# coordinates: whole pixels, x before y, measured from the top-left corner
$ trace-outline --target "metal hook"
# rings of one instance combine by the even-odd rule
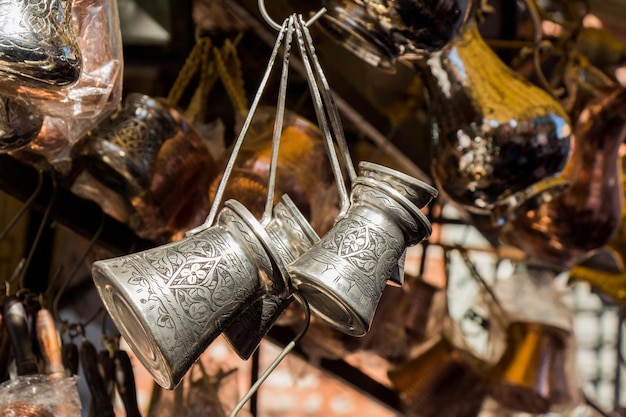
[[[293,297],[303,306],[305,317],[305,322],[300,332],[294,337],[292,341],[287,344],[281,352],[268,367],[234,408],[229,417],[235,417],[247,402],[256,392],[260,386],[269,376],[280,363],[293,349],[298,342],[303,338],[307,331],[310,323],[310,317],[311,315],[309,305],[305,298],[296,292],[294,292]]]
[[[282,26],[272,19],[270,15],[269,15],[265,6],[265,0],[258,0],[258,7],[261,15],[268,25],[277,31],[281,30]],[[308,26],[314,22],[326,12],[326,8],[322,7],[319,11],[314,14],[304,25]]]
[[[287,30],[283,55],[283,64],[279,89],[277,107],[275,120],[269,169],[268,191],[264,213],[260,223],[264,226],[271,220],[276,179],[276,174],[278,162],[278,154],[283,127],[287,90],[287,86],[289,67],[289,61],[295,22],[293,16],[290,16],[287,25]]]
[[[541,47],[547,43],[543,40],[542,27],[542,21],[538,7],[534,0],[525,0],[532,22],[534,31],[533,48],[533,65],[537,76],[542,87],[555,98],[559,96],[564,92],[563,88],[556,90],[552,88],[552,87],[546,78],[541,65]]]

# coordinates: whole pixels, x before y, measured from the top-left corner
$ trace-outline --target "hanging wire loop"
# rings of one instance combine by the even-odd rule
[[[282,26],[272,19],[272,18],[267,11],[264,0],[258,0],[258,7],[261,15],[268,25],[277,31],[281,30]],[[307,20],[305,24],[309,26],[317,20],[321,16],[326,12],[326,8],[323,7]]]

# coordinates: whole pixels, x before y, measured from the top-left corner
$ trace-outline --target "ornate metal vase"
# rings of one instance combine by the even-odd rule
[[[242,205],[230,199],[220,213],[215,225],[177,241],[138,253],[96,262],[92,265],[92,274],[98,292],[118,329],[142,363],[160,386],[173,389],[211,342],[231,325],[236,316],[263,296],[285,297],[289,290],[289,284],[277,266],[275,251],[267,234],[255,218]]]
[[[431,235],[431,226],[425,215],[413,203],[392,187],[371,178],[357,177],[353,183],[350,206],[329,232],[317,243],[288,267],[293,286],[309,301],[312,312],[335,329],[353,336],[361,336],[368,332],[377,305],[387,281],[398,267],[399,262],[408,246],[414,245]]]
[[[421,71],[431,100],[433,153],[432,175],[436,185],[452,202],[473,213],[491,216],[495,224],[499,225],[525,211],[528,206],[533,207],[558,195],[568,184],[560,175],[570,156],[571,130],[567,114],[555,100],[544,91],[521,78],[502,62],[483,40],[475,24],[471,21],[449,46],[425,59],[417,61],[417,66]]]
[[[4,81],[13,85],[34,87],[46,89],[57,88],[71,84],[78,80],[82,65],[82,59],[72,24],[72,2],[68,0],[16,0],[3,2],[0,6],[0,73]]]
[[[166,105],[158,99],[141,94],[133,93],[127,96],[122,110],[100,125],[72,148],[73,159],[82,164],[91,177],[116,195],[122,204],[109,210],[110,215],[129,224],[134,231],[143,237],[159,241],[166,241],[199,224],[206,218],[209,205],[208,188],[216,172],[213,158],[193,128],[177,110]],[[98,201],[101,197],[97,194],[90,197],[96,199],[104,208],[111,203]]]

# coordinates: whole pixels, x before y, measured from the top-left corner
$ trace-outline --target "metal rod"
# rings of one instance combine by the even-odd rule
[[[258,390],[261,385],[270,375],[279,364],[293,349],[299,341],[303,338],[307,331],[310,323],[310,317],[311,315],[309,305],[306,299],[298,293],[296,291],[293,296],[302,306],[304,310],[305,318],[304,324],[300,332],[285,346],[281,352],[272,362],[268,367],[239,402],[233,410],[229,417],[235,417],[247,402]]]
[[[309,52],[306,47],[302,27],[301,21],[296,23],[296,33],[302,61],[305,69],[307,80],[313,101],[315,111],[320,129],[325,140],[326,149],[331,164],[331,168],[335,177],[337,187],[340,199],[340,211],[337,218],[342,217],[348,208],[350,203],[338,158],[334,146],[334,142],[325,113],[324,104],[317,81],[309,60]]]
[[[278,162],[278,156],[283,126],[289,69],[289,63],[294,27],[294,16],[288,17],[287,30],[283,55],[283,63],[280,83],[278,93],[278,97],[274,127],[271,153],[269,169],[268,190],[264,213],[260,222],[264,227],[271,220],[276,180],[276,174]]]
[[[218,187],[208,216],[205,222],[201,225],[186,232],[185,236],[190,236],[211,227],[219,209],[226,185],[231,174],[237,157],[261,98],[272,71],[275,60],[288,26],[288,19],[286,19],[277,37],[273,50],[269,59],[265,73],[261,81],[254,98],[247,116],[237,139],[234,144],[231,154]]]

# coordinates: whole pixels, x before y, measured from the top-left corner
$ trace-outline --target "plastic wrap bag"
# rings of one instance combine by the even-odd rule
[[[22,85],[13,93],[29,102],[45,116],[41,132],[26,150],[44,155],[52,164],[67,162],[69,147],[112,113],[120,104],[122,91],[123,71],[123,55],[121,33],[117,5],[117,0],[74,0],[72,6],[72,24],[82,56],[82,69],[77,81],[70,85],[55,89],[45,89]]]
[[[2,417],[19,417],[29,415],[35,415],[43,417],[79,417],[81,408],[76,376],[58,379],[52,379],[45,375],[38,374],[29,376],[21,376],[14,380],[7,381],[0,385],[0,408]]]

